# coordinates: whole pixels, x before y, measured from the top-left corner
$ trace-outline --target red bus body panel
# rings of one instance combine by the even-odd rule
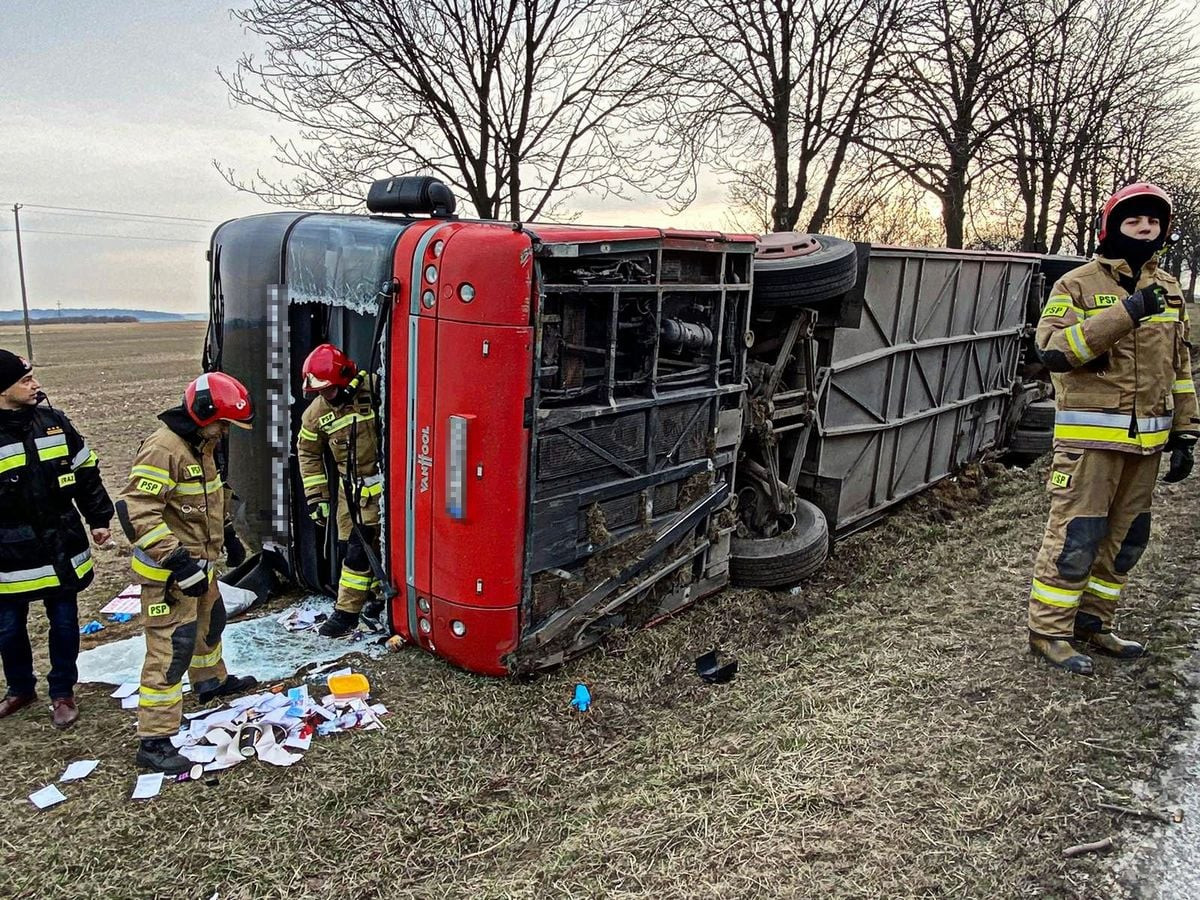
[[[393,629],[408,640],[474,672],[501,675],[507,671],[501,659],[517,645],[523,584],[530,433],[525,424],[525,403],[532,389],[532,248],[529,235],[500,224],[436,223],[397,245],[396,276],[401,282],[390,328],[389,426],[388,557],[398,592],[389,609]],[[451,416],[466,422],[463,510],[451,511],[447,506]]]

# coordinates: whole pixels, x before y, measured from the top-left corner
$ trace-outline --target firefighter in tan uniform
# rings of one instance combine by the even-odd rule
[[[187,386],[183,404],[158,415],[163,425],[142,444],[134,460],[130,477],[117,505],[118,516],[133,546],[131,564],[141,588],[141,609],[146,645],[139,700],[137,764],[172,774],[187,770],[192,764],[175,750],[169,739],[180,728],[183,699],[182,676],[187,672],[199,702],[249,689],[258,683],[254,678],[228,675],[222,656],[221,636],[225,625],[225,611],[215,579],[215,563],[224,548],[226,524],[226,493],[214,457],[214,448],[232,424],[249,429],[253,414],[248,391],[238,380],[221,372],[203,374]]]
[[[1069,643],[1072,638],[1122,660],[1142,656],[1144,646],[1113,633],[1114,615],[1128,575],[1144,551],[1149,537],[1151,498],[1163,451],[1171,453],[1166,481],[1179,481],[1191,473],[1200,420],[1189,354],[1187,313],[1178,281],[1157,265],[1156,255],[1164,245],[1171,218],[1171,200],[1158,186],[1139,182],[1115,192],[1102,209],[1098,258],[1064,275],[1055,285],[1038,324],[1037,343],[1054,381],[1057,401],[1053,461],[1048,487],[1052,509],[1034,570],[1028,616],[1031,648],[1053,664],[1076,674],[1092,674],[1092,660]]]
[[[340,348],[324,343],[312,351],[303,364],[304,392],[317,395],[303,414],[297,440],[298,463],[309,514],[320,529],[328,523],[332,479],[337,485],[337,541],[345,547],[334,612],[319,630],[322,635],[335,637],[347,634],[356,628],[361,614],[374,625],[382,604],[371,595],[376,584],[368,554],[379,555],[379,509],[382,481],[379,470],[373,379],[358,368]],[[326,453],[331,456],[335,471],[326,471]]]

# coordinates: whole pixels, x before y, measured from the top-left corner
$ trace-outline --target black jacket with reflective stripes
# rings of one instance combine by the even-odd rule
[[[0,602],[10,599],[30,600],[60,591],[76,592],[89,585],[93,576],[88,534],[80,520],[81,513],[90,528],[107,528],[115,511],[99,474],[98,458],[64,413],[52,408],[40,406],[14,411],[0,409]]]

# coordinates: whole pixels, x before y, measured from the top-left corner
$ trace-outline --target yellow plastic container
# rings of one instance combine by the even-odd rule
[[[370,688],[368,680],[362,673],[348,673],[350,674],[331,675],[327,681],[328,689],[337,700],[368,699]]]

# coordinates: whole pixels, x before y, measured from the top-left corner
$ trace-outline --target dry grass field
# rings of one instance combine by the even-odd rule
[[[1200,583],[1200,478],[1159,488],[1153,542],[1131,584],[1123,629],[1151,643],[1152,657],[1126,665],[1099,658],[1095,679],[1075,679],[1033,661],[1025,651],[1024,606],[1030,568],[1045,518],[1044,467],[1009,471],[989,464],[921,497],[878,526],[842,543],[827,568],[798,594],[729,590],[652,631],[615,634],[603,650],[525,684],[470,676],[414,650],[364,664],[379,698],[393,711],[386,731],[325,739],[291,770],[251,764],[222,775],[219,785],[173,784],[146,804],[128,800],[135,774],[132,720],[99,685],[81,687],[81,722],[72,732],[56,733],[41,705],[0,723],[0,897],[46,897],[633,898],[1121,897],[1130,891],[1110,879],[1101,857],[1062,858],[1064,847],[1114,834],[1120,843],[1132,833],[1100,803],[1137,806],[1132,784],[1155,779],[1193,694],[1181,667],[1193,648]],[[200,354],[199,326],[39,327],[37,343],[46,388],[102,453],[105,480],[115,490],[155,412],[173,401]],[[64,804],[39,814],[24,798],[79,758],[100,758],[101,766]],[[727,686],[707,686],[694,675],[693,658],[716,644],[740,659],[740,674]],[[88,618],[125,578],[115,553],[82,604]],[[574,685],[588,683],[595,705],[585,716],[568,708]],[[4,328],[0,346],[20,347],[17,330]]]

